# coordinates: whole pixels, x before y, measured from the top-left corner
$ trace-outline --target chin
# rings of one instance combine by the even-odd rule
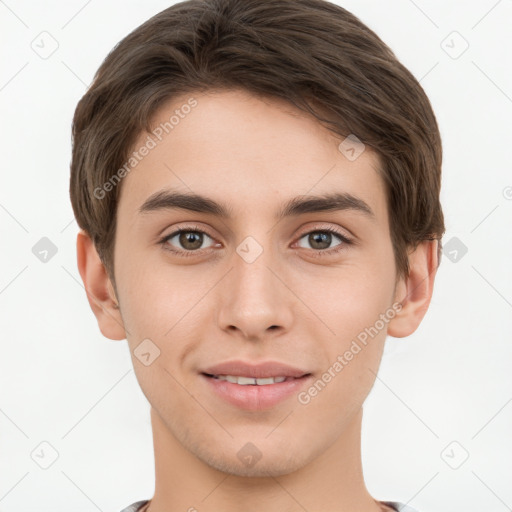
[[[247,464],[243,462],[243,457],[234,457],[227,455],[221,456],[217,453],[196,453],[196,456],[207,465],[221,472],[235,476],[244,477],[276,477],[286,475],[294,472],[302,468],[307,464],[306,460],[289,459],[286,455],[286,451],[276,448],[280,452],[273,457],[266,456],[263,452],[260,459],[255,462]]]
[[[256,478],[267,477],[278,477],[292,473],[301,468],[300,464],[296,466],[287,461],[282,461],[268,462],[264,463],[260,461],[252,467],[245,466],[238,461],[215,460],[217,461],[210,461],[210,466],[217,470],[230,475],[249,478],[252,477]]]

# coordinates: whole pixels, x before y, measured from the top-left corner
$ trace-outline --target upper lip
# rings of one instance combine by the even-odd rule
[[[213,375],[222,375],[241,376],[255,378],[264,378],[281,376],[299,378],[310,373],[300,368],[290,366],[286,364],[275,361],[268,361],[257,364],[246,362],[239,360],[234,361],[228,361],[203,369],[202,373]]]

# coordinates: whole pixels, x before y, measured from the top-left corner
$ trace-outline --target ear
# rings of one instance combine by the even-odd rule
[[[114,340],[122,340],[126,338],[126,335],[118,304],[111,281],[91,239],[84,231],[80,231],[77,236],[77,255],[78,269],[82,279],[90,306],[97,319],[100,330],[105,337]]]
[[[408,278],[402,278],[397,285],[395,295],[395,302],[402,303],[402,308],[388,324],[388,335],[399,338],[409,336],[417,329],[428,309],[432,295],[435,276],[437,271],[439,254],[438,249],[438,240],[427,240],[420,243],[416,249],[409,254],[409,260],[410,272]]]

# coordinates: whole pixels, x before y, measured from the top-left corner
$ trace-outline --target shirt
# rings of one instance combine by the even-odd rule
[[[403,504],[399,502],[382,501],[382,503],[394,509],[398,512],[419,512],[416,510],[409,506]],[[134,503],[128,507],[122,510],[121,512],[137,512],[145,505],[146,505],[149,500],[142,500]]]

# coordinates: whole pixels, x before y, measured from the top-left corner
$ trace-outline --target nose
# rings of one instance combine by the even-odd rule
[[[293,316],[293,293],[287,288],[284,272],[269,252],[265,250],[253,261],[245,259],[237,253],[233,254],[232,269],[226,276],[218,290],[219,305],[217,321],[220,328],[248,340],[257,341],[269,336],[274,330],[276,335],[290,329]]]

